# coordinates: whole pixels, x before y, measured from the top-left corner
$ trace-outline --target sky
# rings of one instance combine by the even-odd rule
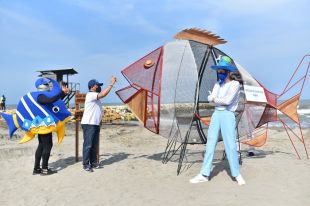
[[[87,92],[87,82],[94,77],[108,86],[112,74],[118,78],[118,82],[104,101],[108,103],[120,102],[114,91],[128,85],[121,73],[122,69],[157,48],[172,40],[173,36],[178,32],[186,28],[197,27],[211,31],[229,42],[218,47],[240,64],[268,89],[276,93],[281,92],[303,56],[310,53],[310,0],[246,0],[152,0],[55,0],[51,1],[45,0],[0,0],[0,95],[5,94],[8,104],[17,104],[22,95],[35,90],[34,83],[37,78],[39,70],[74,68],[79,74],[69,77],[69,81],[81,83],[81,92]],[[310,80],[308,75],[302,99],[310,99]],[[307,58],[303,67],[307,68],[310,58]]]

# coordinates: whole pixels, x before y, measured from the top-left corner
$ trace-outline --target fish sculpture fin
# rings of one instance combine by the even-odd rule
[[[280,111],[292,120],[298,124],[300,123],[300,121],[297,110],[300,99],[301,93],[298,94],[286,101],[285,101],[279,105],[278,106],[278,110]]]
[[[176,40],[177,39],[181,39],[192,40],[203,43],[203,44],[207,44],[215,46],[215,45],[227,43],[225,42],[228,42],[215,34],[209,31],[197,28],[191,28],[183,30],[175,35]]]
[[[19,127],[17,121],[18,120],[14,121],[14,116],[15,115],[15,119],[16,118],[16,114],[14,114],[13,115],[11,114],[0,113],[5,120],[7,124],[8,125],[10,138],[12,137],[14,133]]]
[[[21,144],[25,143],[33,139],[35,135],[35,134],[30,132],[26,132],[24,136],[23,137],[19,142]]]

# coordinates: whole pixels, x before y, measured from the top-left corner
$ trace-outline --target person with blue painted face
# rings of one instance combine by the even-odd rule
[[[83,147],[83,169],[88,172],[93,172],[93,168],[98,169],[102,167],[98,164],[96,156],[97,152],[97,147],[99,142],[100,128],[101,121],[103,113],[103,105],[100,100],[108,94],[111,90],[116,81],[116,77],[112,76],[109,86],[103,90],[100,89],[103,83],[99,83],[96,79],[93,79],[88,82],[88,87],[89,91],[86,95],[83,117],[82,118],[81,123],[83,131],[83,136],[84,140]]]
[[[205,156],[201,170],[199,174],[190,180],[190,183],[197,183],[209,181],[214,154],[220,131],[222,135],[224,143],[225,151],[230,167],[231,176],[234,177],[239,185],[243,185],[246,183],[240,173],[236,140],[236,121],[234,112],[236,111],[238,105],[240,90],[240,85],[238,81],[232,80],[230,76],[231,72],[238,72],[237,68],[233,65],[232,60],[226,56],[222,56],[218,64],[210,67],[217,71],[218,81],[215,85],[211,93],[208,97],[208,101],[215,104],[215,110],[212,115],[208,132]]]

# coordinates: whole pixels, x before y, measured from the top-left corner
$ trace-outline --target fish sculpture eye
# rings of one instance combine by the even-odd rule
[[[147,59],[144,64],[144,68],[147,69],[151,68],[154,64],[154,61],[150,60],[152,59]]]
[[[54,113],[58,113],[60,110],[58,106],[54,106],[52,109],[52,110]]]

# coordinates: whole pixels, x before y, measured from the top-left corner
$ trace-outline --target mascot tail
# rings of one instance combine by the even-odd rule
[[[14,122],[13,115],[17,115],[15,114],[11,115],[11,114],[0,113],[5,120],[7,124],[9,129],[9,134],[11,138],[13,134],[17,129],[17,127]]]

